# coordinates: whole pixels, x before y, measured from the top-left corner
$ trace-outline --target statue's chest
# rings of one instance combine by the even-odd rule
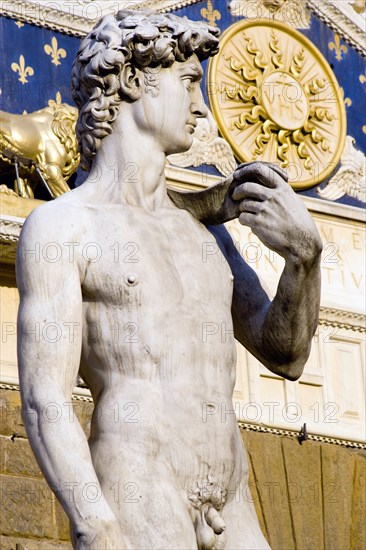
[[[133,306],[146,305],[170,308],[183,304],[194,306],[198,304],[203,305],[209,301],[219,301],[222,305],[231,306],[232,278],[230,269],[213,237],[204,226],[193,220],[187,212],[174,211],[161,217],[141,212],[128,215],[122,220],[106,219],[95,238],[95,255],[95,261],[88,261],[83,288],[84,298],[120,306]]]

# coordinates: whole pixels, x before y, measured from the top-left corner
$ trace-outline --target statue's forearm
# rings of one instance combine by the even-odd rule
[[[288,260],[286,264],[279,283],[276,295],[269,308],[264,322],[262,340],[264,356],[268,362],[267,366],[274,372],[290,379],[297,379],[301,375],[310,350],[311,340],[317,327],[320,298],[320,251],[312,260],[305,263]]]
[[[44,392],[40,392],[36,389],[31,392],[26,391],[23,397],[22,413],[30,443],[39,463],[40,467],[48,482],[59,499],[69,518],[75,531],[82,533],[90,520],[95,521],[107,522],[113,520],[114,516],[101,492],[100,485],[93,466],[87,440],[77,419],[73,414],[71,404],[61,391],[47,392],[47,398]]]

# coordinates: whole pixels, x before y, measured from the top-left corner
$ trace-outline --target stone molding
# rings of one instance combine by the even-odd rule
[[[238,421],[238,427],[246,431],[252,431],[268,433],[289,437],[296,438],[300,435],[298,431],[287,430],[278,428],[274,428],[266,426],[240,421]],[[348,447],[356,448],[366,450],[366,443],[356,442],[355,441],[329,437],[320,435],[313,434],[307,433],[307,440],[315,441]]]
[[[21,229],[24,222],[24,219],[11,216],[6,216],[0,215],[0,243],[17,243],[19,239]]]
[[[2,214],[0,217],[0,264],[10,264],[14,265],[15,261],[17,246],[19,240],[20,232],[23,226],[24,219]]]
[[[306,0],[307,7],[313,12],[330,28],[335,32],[344,40],[348,43],[359,53],[366,57],[366,23],[364,18],[355,12],[349,2],[342,0]]]
[[[10,18],[36,25],[77,37],[84,37],[101,17],[93,19],[72,13],[66,11],[48,7],[37,2],[18,0],[12,0],[12,2],[1,2],[0,7],[0,15],[6,16]],[[130,8],[134,7],[138,9],[148,8],[160,12],[167,12],[184,7],[198,2],[200,0],[136,0],[132,2],[115,2],[117,4],[123,5],[128,8],[128,4],[131,4]]]
[[[6,215],[0,215],[0,262],[6,264],[14,264],[15,262],[17,243],[18,243],[21,229],[24,222],[24,219]]]
[[[246,431],[252,431],[270,433],[272,434],[290,437],[299,437],[299,432],[297,431],[287,430],[279,428],[274,428],[262,425],[240,421],[238,421],[238,427]],[[366,443],[356,442],[351,440],[347,440],[339,438],[335,438],[319,435],[311,434],[307,433],[307,439],[309,440],[349,447],[361,449],[366,449]],[[19,385],[12,383],[0,383],[0,389],[11,391],[19,391]],[[79,401],[92,402],[92,398],[88,395],[72,394],[72,401]]]
[[[68,13],[30,2],[19,0],[14,0],[11,2],[2,2],[0,9],[0,15],[38,26],[43,27],[77,37],[83,37],[89,32],[95,22],[94,20],[89,19]]]
[[[337,327],[337,328],[346,329],[358,332],[365,333],[366,331],[366,315],[359,313],[352,312],[330,308],[320,306],[320,310],[319,321],[319,325]]]

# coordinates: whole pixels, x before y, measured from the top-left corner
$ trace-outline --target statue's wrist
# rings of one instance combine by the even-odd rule
[[[104,500],[94,504],[93,503],[93,508],[88,510],[84,510],[82,514],[75,521],[71,520],[76,538],[92,532],[97,532],[105,529],[112,525],[117,521],[115,516],[108,505]]]
[[[303,267],[308,269],[317,266],[321,262],[322,244],[320,240],[318,241],[314,241],[314,243],[307,243],[303,246],[298,246],[295,250],[291,250],[284,256],[286,263],[298,267]]]

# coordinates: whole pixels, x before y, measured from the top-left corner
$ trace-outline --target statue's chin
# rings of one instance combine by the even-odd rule
[[[175,154],[187,152],[191,147],[193,142],[193,137],[190,135],[188,135],[188,139],[187,137],[186,143],[177,143],[174,149],[170,149],[166,152],[166,156],[172,155]]]

